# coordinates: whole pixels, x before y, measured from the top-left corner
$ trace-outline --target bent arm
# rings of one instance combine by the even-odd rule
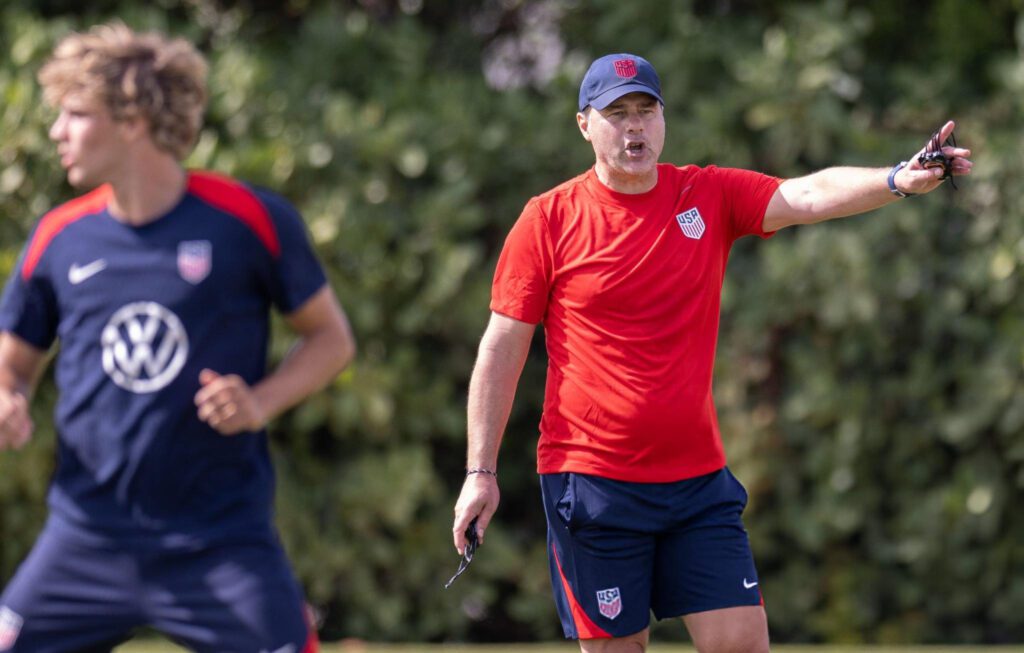
[[[328,384],[353,358],[356,346],[348,321],[331,288],[325,285],[299,308],[285,317],[285,321],[298,336],[298,340],[285,358],[274,371],[254,386],[252,390],[265,422],[272,419]]]
[[[45,365],[47,352],[37,348],[21,338],[9,332],[2,332],[0,336],[0,388],[23,395],[26,399],[31,398]]]
[[[28,405],[46,363],[46,351],[37,348],[12,333],[6,332],[0,334],[0,450],[11,447],[20,448],[30,439],[34,428],[28,409]]]
[[[528,354],[535,326],[493,312],[480,344],[478,356],[470,381],[467,412],[467,469],[480,468],[496,472],[499,447],[510,413],[517,385]],[[467,475],[455,509],[453,533],[456,550],[463,552],[466,542],[464,532],[471,521],[478,516],[477,531],[482,543],[484,532],[497,508],[500,496],[496,476],[485,473]]]

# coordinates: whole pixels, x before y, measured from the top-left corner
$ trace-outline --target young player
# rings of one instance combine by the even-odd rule
[[[60,341],[56,358],[58,463],[49,494],[50,515],[32,551],[0,596],[0,651],[108,651],[147,624],[192,650],[294,653],[317,650],[317,636],[305,617],[302,593],[289,568],[272,521],[273,474],[265,429],[266,422],[327,384],[353,357],[354,343],[348,323],[307,240],[301,218],[280,196],[215,173],[185,170],[181,163],[197,137],[206,100],[206,62],[189,43],[111,23],[63,39],[39,74],[46,98],[60,110],[50,132],[71,185],[87,193],[46,213],[37,224],[5,289],[0,311],[0,448],[22,446],[33,433],[27,405],[53,342]],[[298,338],[289,355],[272,373],[266,369],[271,307],[278,309]]]

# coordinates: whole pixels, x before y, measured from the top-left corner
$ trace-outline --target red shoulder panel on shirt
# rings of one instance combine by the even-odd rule
[[[267,209],[257,196],[248,188],[236,180],[226,176],[206,171],[194,171],[189,173],[188,182],[188,191],[214,207],[236,217],[253,231],[274,258],[279,257],[281,248],[276,230]]]
[[[103,185],[84,195],[60,205],[43,216],[31,242],[29,246],[22,266],[21,273],[23,279],[28,280],[46,249],[55,236],[71,223],[87,215],[93,214],[101,210],[107,205],[110,195],[110,189],[109,185]]]

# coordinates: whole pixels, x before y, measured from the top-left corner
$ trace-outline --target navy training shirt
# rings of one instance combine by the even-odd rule
[[[173,548],[262,535],[272,530],[273,475],[265,431],[223,436],[199,419],[194,401],[202,368],[240,376],[252,386],[267,374],[270,307],[289,315],[326,284],[325,275],[310,246],[300,217],[283,198],[211,172],[189,172],[186,194],[169,213],[141,227],[118,222],[107,210],[111,189],[103,186],[44,215],[30,238],[0,300],[0,328],[46,350],[59,337],[60,346],[56,361],[58,462],[48,497],[52,515],[75,530],[107,538]]]

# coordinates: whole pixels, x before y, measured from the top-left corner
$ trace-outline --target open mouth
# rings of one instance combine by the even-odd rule
[[[626,149],[627,153],[634,155],[640,154],[644,151],[645,147],[644,143],[640,142],[631,142],[627,144]]]

